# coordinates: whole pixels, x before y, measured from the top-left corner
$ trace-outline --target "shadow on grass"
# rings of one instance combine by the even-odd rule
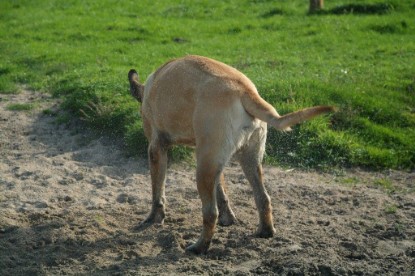
[[[369,15],[380,15],[387,14],[393,11],[395,7],[391,4],[387,3],[375,3],[373,4],[348,4],[337,6],[331,9],[327,10],[322,10],[311,13],[312,14],[323,15],[330,14],[339,15],[346,14]]]

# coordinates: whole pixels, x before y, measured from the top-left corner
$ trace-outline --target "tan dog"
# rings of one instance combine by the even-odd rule
[[[167,149],[174,144],[184,144],[196,147],[197,168],[196,177],[198,191],[202,202],[203,230],[198,241],[186,249],[191,252],[204,253],[209,248],[218,218],[221,225],[229,225],[235,223],[235,217],[222,186],[224,180],[222,170],[233,154],[237,157],[253,190],[259,214],[259,227],[257,233],[258,237],[271,237],[275,232],[273,224],[271,203],[262,181],[262,163],[267,133],[267,123],[279,130],[287,130],[291,126],[323,113],[333,111],[333,107],[321,106],[304,109],[282,116],[268,103],[260,97],[253,83],[241,72],[223,63],[202,56],[186,56],[166,63],[149,76],[145,85],[139,84],[138,73],[131,69],[128,75],[131,93],[138,101],[142,102],[141,111],[145,135],[149,141],[148,152],[152,183],[152,209],[144,223],[163,223],[165,216],[165,179],[167,164]]]

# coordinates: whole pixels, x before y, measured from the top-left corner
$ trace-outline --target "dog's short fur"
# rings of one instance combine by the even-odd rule
[[[237,70],[220,62],[202,56],[188,56],[169,61],[148,77],[146,85],[140,84],[137,72],[132,69],[128,75],[132,95],[142,103],[141,112],[145,134],[149,141],[148,150],[152,184],[152,209],[144,223],[163,223],[165,216],[165,179],[167,164],[167,149],[174,144],[182,144],[194,146],[196,151],[197,165],[196,179],[198,192],[202,201],[203,230],[198,241],[187,248],[188,252],[203,253],[209,248],[218,218],[221,225],[229,225],[234,223],[236,219],[223,188],[223,169],[233,154],[238,159],[247,178],[252,187],[259,214],[259,227],[257,233],[258,237],[271,237],[275,232],[270,199],[263,184],[261,163],[263,158],[268,124],[279,130],[289,130],[290,126],[309,119],[320,114],[332,111],[331,106],[321,106],[304,109],[282,116],[268,103],[260,97],[253,83],[243,74]]]

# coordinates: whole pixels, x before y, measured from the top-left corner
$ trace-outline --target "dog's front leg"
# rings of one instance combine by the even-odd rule
[[[157,141],[150,143],[148,151],[150,170],[151,174],[152,188],[152,207],[151,212],[147,218],[143,223],[163,223],[165,216],[165,179],[167,167],[167,148]]]

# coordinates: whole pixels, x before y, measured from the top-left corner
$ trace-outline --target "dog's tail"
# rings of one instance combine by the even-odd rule
[[[139,77],[137,72],[135,69],[131,69],[128,74],[128,77],[130,85],[130,91],[132,96],[138,100],[136,101],[142,102],[143,95],[144,91],[144,85],[142,85],[139,81]]]
[[[289,131],[291,126],[313,118],[318,115],[330,112],[334,112],[335,108],[332,106],[318,106],[307,108],[280,116],[273,106],[272,106],[263,99],[262,99],[258,93],[252,92],[251,91],[244,94],[241,99],[244,107],[247,112],[253,116],[261,120],[266,122],[270,125],[279,130]]]

